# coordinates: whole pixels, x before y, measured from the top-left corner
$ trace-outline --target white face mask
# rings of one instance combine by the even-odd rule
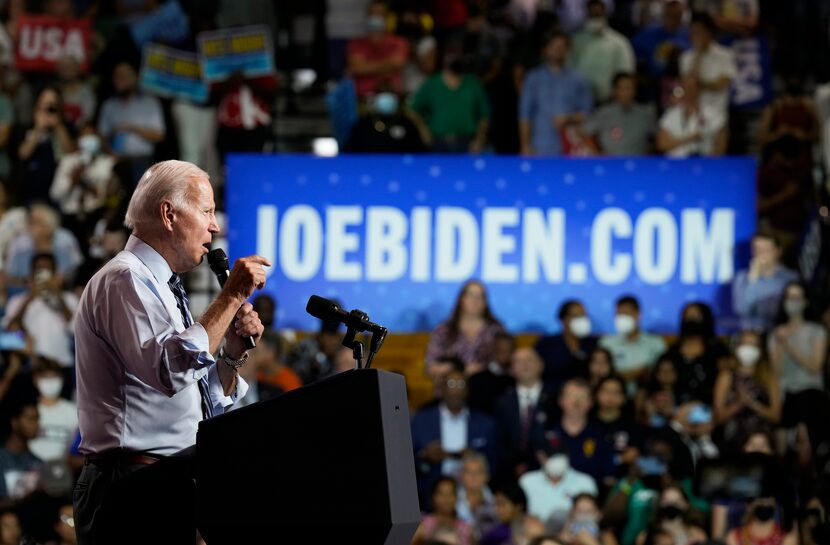
[[[627,335],[631,333],[636,330],[637,324],[635,318],[629,315],[625,314],[617,314],[615,317],[615,328],[618,334],[623,335]]]
[[[736,356],[742,366],[749,367],[755,366],[761,356],[760,348],[754,345],[742,344],[736,348]]]
[[[42,396],[48,399],[54,399],[58,397],[63,387],[63,379],[59,377],[50,377],[38,379],[36,385],[38,390]]]
[[[91,134],[86,134],[78,138],[78,149],[84,154],[90,156],[94,156],[100,151],[101,145],[100,139],[97,135]]]
[[[803,315],[806,307],[806,301],[801,298],[786,298],[784,301],[784,310],[788,317],[799,317]]]
[[[601,32],[605,28],[606,24],[606,20],[602,17],[588,18],[584,26],[588,32],[597,33]]]
[[[591,334],[591,322],[589,316],[576,316],[578,317],[571,318],[568,323],[571,331],[577,338],[584,338]]]
[[[559,454],[550,457],[546,462],[544,468],[545,473],[550,476],[556,478],[561,478],[568,470],[570,466],[567,456]]]

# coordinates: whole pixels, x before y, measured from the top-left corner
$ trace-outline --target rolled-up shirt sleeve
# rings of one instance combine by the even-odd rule
[[[106,308],[96,309],[101,319],[98,323],[105,324],[106,329],[95,333],[107,339],[125,366],[125,371],[133,375],[142,382],[170,397],[195,383],[208,373],[215,360],[210,352],[208,335],[203,326],[197,322],[180,333],[173,322],[161,296],[152,284],[127,270],[112,279],[107,287]]]
[[[213,406],[213,415],[221,414],[238,400],[244,397],[248,391],[249,385],[241,376],[237,375],[237,380],[235,389],[228,397],[224,393],[224,388],[218,374],[218,365],[224,365],[224,363],[217,362],[217,364],[210,367],[208,374],[209,390],[211,402]]]

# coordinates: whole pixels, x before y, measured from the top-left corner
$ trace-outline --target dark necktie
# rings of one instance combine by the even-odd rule
[[[176,303],[181,315],[185,328],[189,328],[193,323],[190,315],[187,297],[180,278],[177,274],[173,274],[168,283],[169,286],[176,299]],[[209,383],[206,373],[198,382],[198,386],[200,391],[203,419],[211,418],[213,415],[213,407],[210,400],[209,389]]]
[[[525,393],[525,400],[526,402],[524,410],[520,415],[520,423],[521,427],[520,432],[520,449],[525,450],[528,448],[530,439],[530,432],[535,411],[535,405],[532,401],[530,394]]]

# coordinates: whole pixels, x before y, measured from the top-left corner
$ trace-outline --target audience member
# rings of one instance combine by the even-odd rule
[[[628,409],[624,381],[616,375],[611,375],[601,380],[595,390],[596,405],[595,414],[595,419],[604,432],[604,440],[612,449],[614,453],[614,465],[619,469],[625,469],[638,458],[642,435],[641,428],[633,419]]]
[[[545,437],[545,449],[549,451],[567,453],[571,467],[589,475],[601,486],[611,484],[614,476],[614,451],[611,445],[607,444],[602,427],[589,419],[593,403],[592,391],[584,379],[574,378],[566,382],[560,391],[558,400],[561,416],[546,422]]]
[[[613,356],[615,371],[627,381],[629,394],[636,392],[636,385],[647,375],[648,371],[652,368],[657,357],[665,351],[666,347],[665,342],[661,336],[650,334],[640,330],[640,303],[634,296],[626,295],[619,298],[616,302],[615,324],[616,335],[607,335],[600,338],[599,345],[610,351]]]
[[[121,62],[115,66],[112,78],[115,95],[106,99],[102,104],[98,119],[98,132],[107,142],[109,147],[116,156],[126,161],[129,178],[122,180],[128,188],[134,188],[143,173],[153,161],[156,145],[164,140],[166,133],[166,126],[161,104],[157,98],[141,93],[138,86],[138,76],[135,68],[129,62]]]
[[[0,545],[23,545],[22,538],[23,535],[19,517],[16,511],[12,508],[0,508]]]
[[[727,118],[714,107],[700,100],[699,82],[694,77],[683,77],[680,102],[668,108],[660,118],[657,139],[657,149],[669,157],[680,158],[703,156],[720,156],[726,152],[728,135],[727,130]]]
[[[74,55],[64,55],[58,63],[59,88],[63,100],[62,109],[62,117],[69,126],[77,130],[92,121],[96,112],[97,100],[93,87],[87,78],[82,74],[80,61]]]
[[[369,4],[369,0],[326,0],[325,22],[327,45],[327,72],[329,80],[338,80],[343,76],[346,66],[346,53],[348,42],[352,39],[356,39],[366,34],[366,19],[365,14]]]
[[[64,155],[74,150],[74,142],[61,116],[61,98],[59,92],[54,87],[45,87],[38,93],[34,108],[33,124],[22,136],[17,138],[16,156],[20,166],[19,178],[17,182],[21,186],[14,189],[26,206],[39,201],[49,203],[49,192],[58,163]]]
[[[50,198],[61,207],[63,225],[77,236],[83,254],[88,255],[89,245],[96,225],[104,215],[108,197],[114,193],[114,184],[118,183],[114,176],[115,158],[103,149],[101,140],[93,124],[81,125],[78,140],[78,151],[65,155],[60,161],[50,191]]]
[[[567,126],[577,125],[583,122],[591,111],[592,101],[589,84],[574,70],[567,66],[569,38],[566,34],[556,33],[547,36],[542,43],[544,62],[528,74],[521,88],[519,107],[519,121],[521,152],[524,156],[538,155],[547,156],[563,154],[563,145],[560,134]]]
[[[511,371],[517,386],[500,398],[497,403],[495,417],[500,436],[499,440],[500,458],[505,478],[516,478],[530,470],[535,470],[539,468],[536,452],[544,447],[545,422],[554,417],[553,410],[553,401],[557,393],[542,382],[543,362],[536,352],[530,348],[520,348],[513,354]]]
[[[676,433],[682,443],[691,455],[692,461],[695,466],[704,460],[710,460],[718,458],[720,454],[719,449],[712,439],[712,433],[714,429],[713,415],[710,407],[699,402],[689,402],[678,407],[668,426]],[[673,449],[677,449],[681,445],[674,445]]]
[[[726,347],[716,338],[714,318],[711,308],[703,302],[690,302],[682,308],[678,340],[669,349],[667,356],[673,360],[678,374],[677,386],[678,402],[681,403],[695,399],[711,405],[712,399],[712,392],[717,375],[727,354]]]
[[[519,483],[527,497],[527,512],[545,523],[547,530],[554,529],[557,534],[564,524],[573,506],[573,499],[584,492],[593,495],[598,495],[597,484],[591,476],[572,468],[566,454],[554,454],[545,461],[542,469],[528,472],[519,479]]]
[[[544,362],[543,379],[550,389],[557,390],[568,379],[585,374],[586,363],[596,347],[597,339],[592,333],[591,321],[582,302],[574,299],[568,299],[561,304],[557,314],[560,325],[560,333],[553,335],[547,335],[540,338],[535,345],[535,349]]]
[[[63,289],[63,278],[56,269],[55,257],[47,252],[33,255],[31,262],[31,274],[28,290],[18,294],[10,299],[6,308],[6,313],[2,320],[3,327],[13,331],[22,330],[31,341],[33,354],[56,361],[61,367],[68,368],[74,364],[74,351],[72,345],[74,316],[78,301],[74,293]]]
[[[565,543],[573,545],[617,545],[617,539],[611,531],[601,528],[602,513],[596,496],[586,493],[581,493],[574,497],[572,508],[563,530],[560,534],[560,539]]]
[[[433,151],[441,153],[481,153],[484,149],[489,125],[490,107],[486,92],[479,79],[476,75],[468,73],[469,68],[461,50],[455,48],[445,52],[443,67],[441,72],[429,77],[412,98],[410,106],[422,121],[428,131],[428,140]]]
[[[402,93],[401,80],[402,72],[409,56],[407,40],[390,33],[387,28],[388,7],[383,0],[373,0],[368,4],[366,24],[367,34],[363,37],[351,39],[347,47],[347,72],[354,79],[358,98],[365,99],[375,93],[379,85],[384,82],[390,82],[395,92]]]
[[[497,437],[495,424],[489,417],[469,410],[466,404],[467,391],[465,377],[462,369],[456,368],[448,371],[441,383],[442,390],[439,404],[426,406],[415,412],[412,419],[412,439],[417,471],[418,490],[421,497],[421,506],[430,506],[429,492],[434,484],[441,475],[459,476],[462,456],[466,450],[471,449],[483,454],[487,459],[490,467],[497,471],[496,462]]]
[[[458,486],[456,480],[451,477],[443,476],[436,481],[432,490],[432,511],[422,517],[421,522],[412,541],[413,545],[420,545],[432,539],[436,539],[440,536],[445,540],[449,537],[452,543],[459,545],[472,545],[476,542],[473,533],[473,527],[468,523],[460,519],[456,513],[456,505],[458,498]]]
[[[511,374],[512,357],[516,349],[516,339],[508,333],[502,331],[494,336],[492,355],[491,360],[485,369],[469,376],[467,381],[468,389],[468,404],[471,409],[491,415],[495,412],[497,400],[514,385],[515,381]]]
[[[613,101],[601,107],[593,113],[582,129],[597,139],[601,153],[613,156],[634,156],[647,155],[652,147],[656,129],[656,113],[651,106],[636,103],[636,80],[634,74],[621,72],[613,76]]]
[[[671,485],[663,489],[657,499],[654,514],[652,518],[651,526],[659,528],[671,536],[673,545],[688,545],[707,540],[707,535],[704,529],[690,519],[691,506],[688,495],[682,487],[675,485]],[[643,545],[647,533],[642,532],[637,539],[637,545]]]
[[[535,517],[528,514],[528,498],[522,488],[513,481],[509,481],[494,489],[494,497],[496,513],[500,523],[484,535],[478,545],[526,545],[536,538],[543,535],[545,531],[545,525]]]
[[[651,371],[643,387],[639,389],[635,401],[637,420],[640,424],[652,428],[660,428],[668,424],[673,416],[679,401],[679,391],[682,387],[679,382],[677,364],[667,353],[659,357],[654,367]]]
[[[768,339],[768,348],[773,374],[779,378],[781,392],[784,397],[783,424],[790,427],[798,421],[798,415],[808,414],[811,406],[810,398],[823,395],[819,392],[825,388],[824,378],[827,353],[827,331],[818,321],[804,283],[789,282],[784,289],[779,311],[775,322],[776,326]]]
[[[322,321],[317,334],[304,339],[295,345],[286,359],[286,363],[302,380],[304,384],[308,384],[328,375],[333,367],[333,361],[342,342],[342,336],[339,323]]]
[[[8,192],[4,183],[0,183],[0,271],[5,272],[8,250],[13,240],[26,231],[28,220],[28,209],[23,206],[12,206],[10,201]]]
[[[8,182],[11,172],[11,164],[9,154],[9,144],[13,125],[15,121],[15,112],[11,101],[5,90],[4,85],[0,84],[0,180]]]
[[[272,329],[265,329],[258,344],[258,350],[252,352],[247,366],[255,370],[255,377],[257,385],[257,389],[249,388],[249,395],[252,389],[256,391],[258,400],[265,400],[284,392],[293,390],[302,386],[303,382],[299,375],[289,366],[283,362],[283,342],[278,333]]]
[[[594,99],[599,105],[612,97],[612,81],[617,73],[633,73],[635,69],[635,59],[634,52],[627,38],[608,26],[608,17],[606,5],[603,0],[589,0],[586,4],[588,12],[588,18],[580,31],[574,34],[571,54],[573,67],[590,83]]]
[[[738,366],[724,369],[718,376],[714,392],[714,422],[723,428],[723,441],[728,445],[748,432],[768,430],[779,422],[781,415],[781,396],[778,377],[771,367],[760,335],[750,331],[741,332],[735,352]]]
[[[725,541],[726,545],[795,545],[799,542],[795,527],[788,532],[775,520],[776,512],[776,502],[774,497],[758,497],[748,507],[745,525],[734,530],[728,534]]]
[[[764,108],[758,133],[758,140],[762,147],[770,146],[788,137],[794,150],[793,154],[798,161],[799,166],[811,166],[813,146],[818,140],[820,124],[815,103],[805,92],[803,78],[797,74],[788,74],[785,78],[785,85],[782,93],[772,103]]]
[[[38,436],[30,441],[29,446],[32,453],[41,460],[45,462],[58,462],[66,460],[78,427],[77,407],[75,403],[60,396],[64,386],[64,375],[61,367],[57,362],[44,358],[36,358],[35,366],[32,374],[32,378],[38,394],[39,431]]]
[[[7,402],[8,407],[5,412],[6,436],[3,445],[0,449],[0,473],[3,477],[0,481],[0,508],[9,506],[27,496],[34,491],[38,483],[40,471],[44,462],[32,453],[29,446],[31,441],[37,437],[39,429],[39,417],[36,399],[25,399],[23,395],[18,395],[15,399],[9,398]]]
[[[705,13],[696,13],[692,18],[690,28],[690,35],[692,48],[682,53],[680,60],[680,71],[683,76],[696,80],[700,91],[700,102],[702,107],[709,107],[720,116],[727,118],[729,107],[729,89],[737,74],[736,62],[733,53],[725,47],[718,44],[715,40],[716,27],[711,17]]]
[[[71,502],[65,502],[59,506],[56,513],[57,517],[54,519],[53,530],[58,539],[46,545],[77,545],[77,539],[74,524],[74,509]]]
[[[474,537],[477,541],[498,523],[498,519],[496,515],[494,496],[488,485],[490,478],[489,465],[485,456],[475,451],[468,451],[462,457],[456,511],[458,518],[472,526]]]
[[[683,51],[691,47],[688,25],[684,21],[684,16],[686,11],[685,2],[680,0],[669,0],[662,3],[662,20],[646,27],[633,37],[632,42],[639,64],[643,65],[649,76],[653,78],[659,78],[667,68],[672,51]]]
[[[798,281],[798,273],[780,264],[781,250],[778,239],[767,233],[759,232],[754,235],[751,242],[751,257],[748,269],[737,271],[732,286],[732,296],[733,308],[740,321],[740,327],[745,330],[767,331],[773,326],[785,286],[789,283]]]
[[[448,319],[439,325],[432,331],[426,351],[426,374],[434,379],[442,376],[450,367],[446,364],[437,364],[438,359],[447,355],[454,355],[461,359],[465,367],[465,374],[472,375],[482,370],[492,360],[493,344],[496,335],[505,330],[490,308],[485,287],[480,281],[470,280],[463,285],[456,300],[452,313]]]
[[[614,374],[614,363],[612,354],[607,349],[600,347],[596,347],[590,352],[587,363],[587,369],[586,378],[593,391],[598,387],[601,380],[613,374]]]
[[[418,127],[400,107],[398,95],[387,89],[379,92],[368,102],[366,112],[358,118],[356,124],[352,127],[350,135],[344,146],[343,151],[347,153],[418,153],[426,151],[426,146],[423,141]]]

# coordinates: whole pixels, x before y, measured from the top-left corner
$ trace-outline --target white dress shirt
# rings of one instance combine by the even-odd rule
[[[535,407],[538,403],[539,398],[542,390],[542,383],[538,382],[533,387],[518,386],[516,387],[519,401],[519,410],[520,418],[522,418],[528,413],[528,407]]]
[[[712,43],[705,52],[699,54],[693,48],[682,52],[679,62],[680,72],[683,76],[690,71],[694,63],[696,55],[700,54],[699,76],[704,82],[713,83],[724,77],[728,77],[733,83],[737,75],[737,67],[733,51],[716,43]],[[711,108],[724,117],[728,117],[730,85],[721,90],[702,90],[700,94],[701,104]]]
[[[570,468],[558,483],[553,483],[542,469],[526,473],[519,478],[519,483],[526,495],[528,501],[527,512],[545,522],[552,517],[556,518],[565,517],[571,508],[573,498],[582,493],[586,493],[596,496],[598,492],[595,480],[589,475]]]
[[[469,412],[466,408],[456,415],[451,412],[445,405],[441,404],[440,409],[440,422],[441,444],[443,450],[452,453],[458,453],[462,451],[467,447],[468,439],[468,430]],[[459,459],[449,458],[442,463],[442,474],[457,477],[459,476],[461,463]]]
[[[103,267],[89,282],[81,298],[75,325],[78,415],[81,435],[80,452],[93,453],[115,448],[161,455],[171,455],[195,443],[198,424],[202,420],[201,397],[197,381],[208,374],[213,414],[220,414],[247,390],[247,384],[239,376],[235,393],[225,397],[213,356],[209,350],[209,338],[203,326],[197,322],[185,330],[173,293],[167,284],[173,273],[163,257],[151,247],[135,236],[130,236],[125,249]]]
[[[63,291],[60,296],[68,309],[73,315],[73,319],[67,320],[59,306],[59,301],[48,301],[42,297],[38,296],[32,299],[22,316],[22,326],[33,340],[35,353],[58,362],[63,367],[71,367],[75,358],[71,346],[74,315],[78,302],[76,295],[68,291]],[[12,320],[18,313],[31,293],[27,291],[16,295],[9,300],[6,309],[6,314],[0,323],[3,328],[8,328]]]

